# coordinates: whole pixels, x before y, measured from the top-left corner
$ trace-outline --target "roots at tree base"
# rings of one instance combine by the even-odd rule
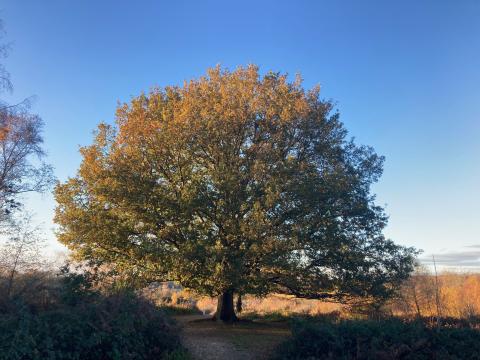
[[[217,310],[212,320],[219,320],[230,323],[238,321],[238,319],[235,313],[234,302],[234,295],[233,291],[227,291],[222,294],[218,296],[217,306]]]

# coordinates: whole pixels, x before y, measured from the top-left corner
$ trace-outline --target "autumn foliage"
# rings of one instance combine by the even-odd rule
[[[413,269],[414,249],[398,246],[381,234],[387,220],[382,208],[376,205],[369,186],[381,176],[383,159],[369,147],[357,145],[350,139],[331,103],[320,99],[318,87],[308,91],[303,88],[299,77],[291,83],[286,75],[271,73],[261,76],[256,65],[230,71],[217,67],[208,71],[207,76],[186,82],[183,87],[172,86],[142,94],[117,109],[116,126],[100,124],[93,144],[81,150],[83,160],[77,176],[56,187],[57,207],[55,221],[61,226],[57,237],[80,259],[98,263],[109,263],[119,272],[128,273],[139,282],[174,281],[203,295],[217,297],[221,319],[234,320],[233,297],[239,294],[264,295],[275,292],[301,297],[345,301],[361,298],[367,301],[388,297]]]
[[[466,319],[480,316],[480,274],[474,273],[443,272],[438,275],[437,279],[430,273],[422,271],[415,274],[403,284],[401,291],[399,291],[399,295],[392,304],[391,309],[394,315],[405,316],[434,317],[438,316],[443,317],[462,318]],[[438,308],[437,305],[437,292],[438,294]]]

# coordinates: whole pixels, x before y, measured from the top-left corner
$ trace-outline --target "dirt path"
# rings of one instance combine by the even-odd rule
[[[212,321],[209,316],[196,315],[176,316],[177,321],[183,326],[183,341],[184,345],[192,355],[195,360],[244,360],[267,359],[274,348],[290,334],[286,324],[281,323],[240,322],[232,325],[228,325]]]

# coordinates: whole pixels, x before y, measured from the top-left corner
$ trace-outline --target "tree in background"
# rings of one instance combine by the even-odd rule
[[[54,180],[52,168],[43,161],[45,154],[42,148],[43,139],[41,134],[43,123],[40,117],[29,112],[29,99],[13,105],[0,98],[0,294],[0,304],[4,300],[10,298],[12,294],[24,292],[28,288],[32,289],[39,284],[38,277],[31,274],[40,273],[43,269],[45,262],[39,254],[43,241],[38,228],[31,226],[30,215],[26,214],[21,203],[23,194],[30,192],[42,192],[50,188],[53,184]],[[0,92],[11,92],[13,88],[10,79],[10,74],[0,62]],[[8,46],[0,44],[0,58],[6,57],[8,53]],[[20,275],[30,274],[28,281],[18,281]],[[0,39],[3,34],[0,19]]]
[[[2,63],[0,63],[0,89],[4,91],[6,90],[8,91],[12,91],[13,89],[12,82],[11,84],[10,74]],[[0,43],[0,58],[4,58],[7,57],[8,53],[8,48],[9,48],[8,44],[6,44],[2,43],[1,45]],[[0,40],[3,34],[3,23],[1,19],[0,20]],[[2,105],[1,103],[0,106]]]
[[[116,126],[100,124],[93,145],[80,149],[83,159],[77,176],[56,187],[58,237],[78,258],[98,263],[106,263],[143,281],[175,281],[202,294],[218,297],[217,318],[226,321],[236,321],[233,302],[234,294],[253,294],[261,296],[274,292],[307,298],[346,301],[356,298],[375,299],[388,297],[413,269],[415,250],[396,245],[381,234],[388,220],[382,208],[376,205],[369,188],[381,175],[383,158],[376,155],[372,148],[358,145],[347,138],[347,132],[330,102],[319,100],[319,87],[305,92],[298,77],[293,83],[280,73],[269,73],[261,77],[255,65],[229,72],[218,67],[208,71],[208,75],[179,87],[168,87],[143,94],[117,109]]]
[[[42,148],[43,140],[41,134],[43,123],[40,117],[29,112],[29,98],[18,104],[9,104],[0,98],[0,226],[8,228],[13,212],[21,207],[20,196],[28,192],[42,192],[50,188],[54,181],[52,167],[43,162],[45,154]],[[9,73],[0,62],[0,90],[9,92],[13,89]],[[6,57],[8,53],[8,46],[0,43],[0,58]],[[0,38],[3,30],[1,19],[0,19]]]
[[[31,215],[26,215],[20,219],[17,217],[15,222],[10,225],[4,233],[4,239],[0,247],[0,290],[4,299],[8,299],[13,295],[24,292],[29,288],[35,287],[42,283],[40,274],[48,268],[48,263],[40,253],[44,243],[40,227],[31,225]],[[17,276],[29,274],[28,281],[21,281],[17,282]],[[2,299],[0,296],[0,303]]]
[[[0,206],[1,210],[0,223],[5,225],[14,210],[20,208],[20,195],[29,192],[42,192],[53,186],[53,172],[51,166],[43,162],[45,154],[42,148],[43,140],[41,134],[43,123],[39,117],[31,114],[25,109],[20,107],[0,110]]]

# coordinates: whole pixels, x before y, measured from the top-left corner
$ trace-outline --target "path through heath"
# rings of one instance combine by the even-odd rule
[[[239,360],[268,359],[275,347],[290,335],[290,331],[285,323],[251,322],[241,322],[230,325],[212,321],[210,316],[194,315],[176,316],[176,319],[183,328],[182,339],[183,343],[195,360],[221,360],[219,359]]]

